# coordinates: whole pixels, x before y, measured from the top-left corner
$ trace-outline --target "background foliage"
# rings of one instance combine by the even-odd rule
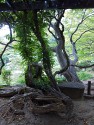
[[[27,63],[30,62],[30,63],[35,62],[41,62],[42,64],[42,53],[41,46],[38,40],[32,31],[32,28],[34,25],[32,21],[31,22],[32,14],[31,12],[25,13],[27,12],[19,12],[18,14],[18,18],[14,15],[11,14],[13,13],[9,13],[9,15],[13,16],[15,23],[16,24],[12,24],[13,32],[14,36],[12,37],[17,40],[11,45],[16,49],[10,48],[9,47],[3,57],[6,65],[6,69],[2,75],[2,81],[0,77],[0,84],[2,84],[2,82],[5,78],[4,77],[8,78],[8,75],[12,76],[11,77],[11,81],[10,79],[11,84],[20,83],[24,83],[24,72],[27,66]],[[65,29],[64,33],[66,42],[66,49],[70,57],[72,52],[72,47],[70,43],[70,34],[74,31],[78,24],[81,20],[84,13],[85,13],[85,17],[89,16],[88,17],[79,27],[76,33],[74,34],[73,39],[75,42],[84,31],[94,27],[94,10],[92,9],[88,9],[90,10],[66,10],[65,15],[62,21],[64,25]],[[93,60],[94,56],[94,32],[93,30],[88,32],[87,32],[78,40],[76,44],[77,52],[78,58],[79,56],[78,64],[82,65],[91,64],[94,62]],[[54,72],[60,68],[58,61],[56,59],[56,55],[51,51],[51,47],[55,46],[56,45],[56,41],[55,40],[48,31],[48,20],[47,22],[49,15],[53,12],[47,11],[49,12],[40,12],[39,15],[39,22],[43,38],[44,38],[46,46],[49,51],[50,58],[53,69],[53,73]],[[82,71],[80,69],[76,69],[79,70],[78,74],[81,80],[86,80],[93,77],[92,68],[90,70]],[[57,76],[57,80],[58,79],[64,80],[63,79],[61,76]],[[0,51],[2,51],[3,45],[0,45]],[[3,18],[1,15],[0,20],[1,23],[3,19]],[[4,39],[4,37],[1,42],[6,43]],[[12,71],[11,72],[9,75],[7,71]],[[13,22],[11,18],[9,22]],[[8,35],[5,37],[8,38]],[[17,76],[16,74],[17,71]],[[6,74],[7,76],[4,75]],[[16,79],[15,77],[16,75]]]

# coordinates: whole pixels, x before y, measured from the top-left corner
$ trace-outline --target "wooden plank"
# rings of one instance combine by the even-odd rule
[[[49,0],[45,1],[47,0],[43,1],[39,1],[33,2],[35,1],[28,0],[28,3],[22,2],[18,2],[12,3],[12,4],[11,8],[7,3],[0,3],[0,11],[12,11],[14,9],[16,11],[18,11],[29,10],[27,11],[32,10],[44,10],[59,9],[79,9],[88,8],[86,9],[90,8],[94,8],[94,0],[62,0],[58,1],[60,0],[56,0],[50,1],[52,0],[47,1]]]
[[[91,81],[88,81],[87,93],[87,95],[91,95]]]

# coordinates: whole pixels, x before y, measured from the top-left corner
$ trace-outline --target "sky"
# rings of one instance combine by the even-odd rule
[[[0,38],[1,38],[9,34],[9,30],[7,25],[3,26],[0,30]]]

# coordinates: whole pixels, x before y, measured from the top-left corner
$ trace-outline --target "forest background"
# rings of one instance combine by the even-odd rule
[[[86,80],[90,79],[94,77],[94,66],[93,68],[94,60],[94,26],[94,11],[93,9],[85,10],[87,9],[81,10],[73,10],[69,9],[64,11],[64,16],[61,21],[64,26],[65,46],[65,48],[69,58],[72,60],[77,59],[75,65],[76,71],[78,76],[80,80]],[[2,73],[0,76],[0,85],[10,85],[21,84],[25,84],[25,73],[27,65],[26,62],[25,57],[24,59],[23,55],[19,41],[17,34],[13,28],[12,31],[14,36],[13,37],[17,39],[18,40],[16,40],[10,44],[3,55],[3,59],[5,64],[4,68],[2,69]],[[7,43],[8,43],[10,35],[9,29],[7,24],[3,24],[3,26],[1,22],[0,31],[0,52],[2,52],[2,51]],[[50,33],[49,31],[49,27],[47,24],[44,28],[46,32],[45,33],[47,43],[51,51],[53,48],[57,46],[57,42],[53,34],[51,33],[55,33],[52,27],[50,27]],[[61,69],[60,63],[57,58],[57,54],[53,52],[52,51],[50,57],[51,55],[52,71],[55,72]],[[37,62],[42,63],[41,56],[42,55],[38,55],[41,57],[36,57],[36,54],[38,51],[41,52],[41,50],[38,44],[35,42],[32,46],[31,50],[34,51],[34,62]],[[62,81],[67,81],[67,80],[63,75],[59,74],[57,76],[56,74],[56,79],[58,82],[59,83]],[[74,49],[76,50],[76,58],[73,50]],[[53,23],[55,22],[55,19],[52,19]],[[32,39],[36,41],[36,38]],[[90,65],[92,65],[88,68],[86,68]],[[73,45],[75,45],[75,47],[73,48]],[[5,32],[4,36],[3,33],[3,32]]]

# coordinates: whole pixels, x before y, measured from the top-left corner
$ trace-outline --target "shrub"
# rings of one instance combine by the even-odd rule
[[[5,81],[6,84],[9,85],[10,85],[11,81],[11,71],[6,69],[3,69],[2,73],[2,77],[3,81]]]
[[[25,75],[20,75],[18,79],[17,80],[17,84],[25,84],[25,78],[23,76]]]
[[[87,80],[93,77],[93,75],[88,73],[89,72],[81,71],[77,73],[80,80]]]

